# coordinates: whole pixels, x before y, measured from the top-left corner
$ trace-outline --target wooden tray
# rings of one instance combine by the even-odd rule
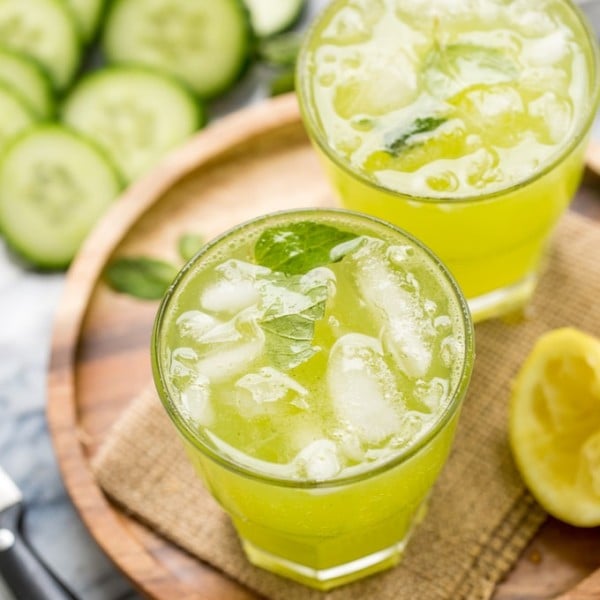
[[[181,232],[198,232],[208,238],[252,216],[284,208],[331,205],[333,199],[302,128],[294,96],[286,96],[232,115],[193,138],[183,149],[171,155],[162,165],[126,192],[94,230],[71,267],[55,324],[49,380],[48,421],[65,484],[85,523],[101,547],[141,592],[153,599],[247,600],[258,596],[159,537],[115,507],[105,497],[92,476],[90,462],[111,427],[131,398],[150,380],[149,337],[157,303],[139,301],[111,292],[101,280],[101,271],[114,253],[152,255],[176,260],[175,243]],[[550,519],[524,554],[514,571],[496,591],[497,600],[550,598],[570,588],[600,565],[600,537],[597,530],[576,530]],[[600,583],[595,576],[564,599],[600,598]]]

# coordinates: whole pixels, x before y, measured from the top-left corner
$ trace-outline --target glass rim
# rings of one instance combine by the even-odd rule
[[[332,208],[309,208],[278,211],[254,218],[229,229],[203,246],[181,269],[161,301],[154,323],[151,341],[151,356],[153,379],[161,401],[167,413],[184,439],[206,457],[229,471],[256,481],[282,487],[305,489],[332,488],[366,480],[388,471],[409,460],[427,446],[444,428],[459,409],[469,386],[474,360],[474,328],[467,302],[455,279],[440,258],[422,242],[409,233],[396,226],[381,219],[354,211]],[[161,334],[165,316],[176,291],[186,274],[208,253],[216,246],[262,222],[287,216],[315,215],[314,212],[344,215],[351,218],[375,223],[399,234],[424,251],[449,285],[458,306],[464,331],[464,355],[454,391],[445,408],[438,416],[433,426],[414,444],[391,454],[388,459],[358,473],[322,481],[302,480],[268,474],[236,462],[206,442],[201,435],[193,429],[187,419],[180,413],[170,395],[165,380],[161,358]]]
[[[334,0],[320,12],[309,27],[300,50],[295,69],[295,77],[299,108],[308,135],[330,161],[348,175],[368,187],[398,199],[433,204],[442,204],[446,203],[459,204],[475,203],[510,194],[540,179],[552,171],[576,149],[586,138],[594,122],[600,98],[600,50],[595,33],[589,20],[580,7],[571,0],[563,0],[575,16],[585,33],[585,41],[581,43],[584,53],[590,60],[589,78],[591,85],[589,97],[588,113],[577,121],[578,126],[569,142],[561,147],[554,157],[529,176],[507,186],[485,193],[470,193],[461,195],[427,196],[394,190],[366,177],[362,172],[354,169],[335,152],[327,142],[327,137],[318,125],[315,116],[316,112],[309,101],[309,90],[308,78],[303,77],[304,66],[308,59],[308,47],[319,23],[332,10],[339,0]]]

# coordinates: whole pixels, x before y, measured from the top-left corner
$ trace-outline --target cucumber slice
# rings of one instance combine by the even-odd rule
[[[207,98],[216,96],[230,87],[239,77],[248,60],[252,35],[247,10],[240,0],[116,0],[107,18],[103,42],[106,55],[112,62],[140,64],[155,68],[178,77],[202,97]]]
[[[11,89],[3,85],[0,85],[0,153],[10,140],[37,121],[34,113],[22,99],[22,98]]]
[[[149,70],[133,67],[113,67],[100,70],[84,78],[67,98],[63,111],[64,121],[96,142],[104,149],[127,180],[131,181],[149,168],[169,150],[187,138],[204,123],[204,112],[194,96],[176,80]]]
[[[73,12],[84,40],[88,41],[92,39],[96,32],[105,4],[104,0],[66,0]]]
[[[265,37],[279,33],[288,29],[299,19],[305,5],[305,0],[244,0],[250,12],[252,26],[256,34],[260,37]]]
[[[66,6],[59,0],[0,0],[0,39],[3,45],[14,50],[19,50],[30,56],[46,68],[56,89],[64,90],[72,79],[78,66],[81,54],[79,38],[72,16]]]
[[[40,118],[50,118],[54,112],[54,101],[49,78],[37,63],[24,54],[0,47],[0,82],[14,89],[28,104]]]
[[[63,268],[70,262],[87,234],[107,207],[116,197],[121,187],[120,180],[101,152],[89,142],[61,126],[44,124],[29,130],[11,144],[0,163],[0,227],[9,244],[33,264],[45,268]]]

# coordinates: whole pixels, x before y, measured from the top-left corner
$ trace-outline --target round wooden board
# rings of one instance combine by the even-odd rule
[[[149,338],[157,303],[139,301],[110,291],[100,278],[104,267],[113,255],[147,255],[176,260],[176,241],[183,232],[198,232],[208,239],[235,224],[264,213],[287,208],[330,205],[335,203],[303,130],[294,96],[287,96],[244,110],[219,122],[198,135],[122,196],[89,237],[69,271],[64,295],[56,317],[49,377],[48,421],[66,487],[89,530],[107,554],[140,591],[152,599],[245,600],[258,596],[149,531],[107,500],[93,478],[90,463],[106,435],[127,404],[150,379]],[[496,591],[497,600],[549,598],[568,589],[599,565],[600,547],[597,531],[579,531],[549,519],[509,577]],[[595,595],[569,595],[569,600],[600,597],[599,585],[591,580]]]

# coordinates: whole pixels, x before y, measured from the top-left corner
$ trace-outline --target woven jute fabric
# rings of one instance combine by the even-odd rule
[[[227,518],[200,483],[186,459],[178,436],[151,387],[134,399],[108,437],[93,465],[99,484],[114,501],[174,543],[266,597],[281,600],[335,599],[420,600],[482,600],[491,597],[495,586],[510,569],[546,516],[528,493],[515,468],[507,441],[507,416],[511,382],[536,339],[547,330],[564,326],[574,326],[600,336],[600,269],[597,258],[600,247],[600,228],[583,218],[570,213],[563,218],[557,232],[547,266],[525,318],[517,322],[491,321],[476,326],[476,361],[471,385],[466,398],[451,456],[434,489],[427,516],[414,534],[401,564],[393,569],[325,594],[310,589],[251,566],[245,558],[234,531]]]

